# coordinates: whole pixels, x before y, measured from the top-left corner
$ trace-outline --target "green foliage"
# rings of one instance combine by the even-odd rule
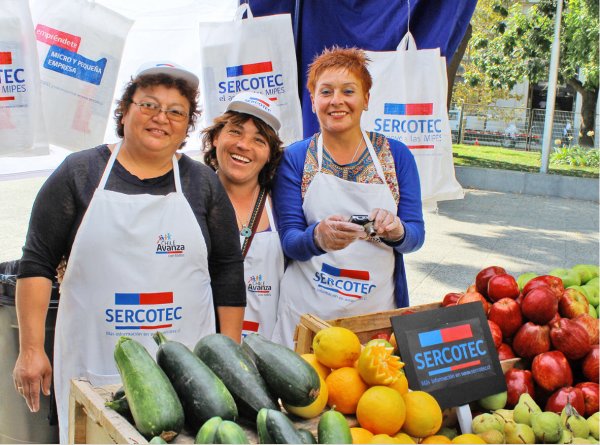
[[[590,167],[600,167],[600,150],[587,148],[579,146],[575,146],[571,147],[556,147],[550,157],[550,161],[552,164]]]

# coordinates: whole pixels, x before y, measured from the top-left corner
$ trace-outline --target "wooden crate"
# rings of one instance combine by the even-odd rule
[[[433,303],[404,308],[361,315],[357,316],[335,319],[326,321],[312,314],[305,314],[301,316],[300,322],[296,328],[294,337],[295,345],[295,351],[299,354],[309,353],[312,352],[312,342],[316,333],[325,328],[333,326],[343,327],[352,330],[363,344],[370,340],[375,334],[382,333],[391,334],[392,331],[391,326],[390,317],[413,312],[418,312],[435,309],[441,307],[441,302]]]
[[[149,442],[126,419],[111,409],[105,407],[104,403],[112,398],[113,394],[121,385],[108,385],[104,387],[94,387],[86,380],[71,380],[71,387],[69,421],[69,443],[94,444],[140,444]],[[305,420],[294,417],[294,425],[298,428],[304,428],[312,432],[316,436],[320,417]],[[181,444],[194,444],[195,432],[184,430],[170,443]],[[246,433],[251,444],[256,444],[258,440],[254,425],[243,421],[237,421]],[[349,426],[353,427],[358,425],[355,416],[346,416]]]

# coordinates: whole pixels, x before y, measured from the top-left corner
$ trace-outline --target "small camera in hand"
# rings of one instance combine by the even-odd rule
[[[352,215],[349,220],[349,222],[363,226],[365,231],[369,237],[376,237],[376,231],[373,224],[374,222],[368,218],[368,215]]]

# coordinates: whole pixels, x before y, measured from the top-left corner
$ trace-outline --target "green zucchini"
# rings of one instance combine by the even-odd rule
[[[158,436],[154,436],[149,442],[151,444],[167,444],[167,443],[162,437]]]
[[[217,430],[219,426],[223,421],[223,419],[217,416],[215,416],[207,420],[201,427],[197,433],[195,437],[194,444],[211,444],[215,443],[215,439]]]
[[[313,434],[308,430],[304,428],[298,428],[297,430],[303,439],[303,443],[306,444],[316,444],[317,442]]]
[[[268,409],[266,417],[266,422],[267,430],[274,444],[299,444],[304,443],[303,438],[289,419],[283,412],[276,410]]]
[[[332,409],[322,414],[319,420],[318,427],[318,444],[352,444],[352,438],[348,422],[343,414]]]
[[[122,386],[118,388],[113,395],[112,400],[116,400],[121,399],[124,397],[125,397],[125,391],[123,386]]]
[[[127,399],[136,427],[141,434],[148,438],[160,435],[164,439],[168,441],[173,439],[182,429],[184,422],[184,415],[183,408],[172,385],[165,374],[143,346],[142,344],[128,337],[121,337],[117,342],[114,352],[114,358],[124,386]]]
[[[249,442],[247,435],[244,431],[239,425],[232,421],[224,420],[218,427],[215,439],[215,443],[220,444],[248,444]]]
[[[269,433],[266,425],[266,421],[268,410],[267,408],[262,408],[258,413],[256,421],[257,430],[258,438],[258,444],[273,444],[274,442]]]
[[[265,383],[252,360],[242,348],[230,338],[221,334],[210,334],[199,340],[194,349],[194,353],[221,379],[232,395],[237,405],[239,415],[244,417],[255,422],[259,409],[263,408],[278,409],[278,404],[269,392]]]
[[[320,379],[314,368],[306,361],[293,351],[286,347],[268,340],[259,334],[248,334],[244,339],[242,345],[249,353],[254,360],[259,371],[273,395],[280,398],[285,403],[297,407],[309,406],[318,397],[320,389]]]
[[[235,402],[231,394],[222,381],[191,351],[182,343],[168,340],[162,333],[158,332],[152,336],[159,346],[157,353],[157,362],[171,382],[184,408],[185,418],[186,423],[192,431],[196,431],[211,417],[218,416],[225,420],[235,420],[238,414]]]

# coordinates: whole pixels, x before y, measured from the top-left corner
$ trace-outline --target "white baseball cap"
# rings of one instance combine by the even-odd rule
[[[281,128],[281,124],[278,107],[266,96],[262,93],[245,91],[237,94],[228,105],[226,111],[234,111],[251,115],[262,120],[277,132]]]
[[[135,77],[142,75],[160,74],[161,73],[166,74],[175,78],[180,78],[188,82],[191,87],[198,88],[199,84],[199,78],[193,73],[182,66],[169,61],[155,61],[153,62],[148,62],[141,65],[137,72]]]

